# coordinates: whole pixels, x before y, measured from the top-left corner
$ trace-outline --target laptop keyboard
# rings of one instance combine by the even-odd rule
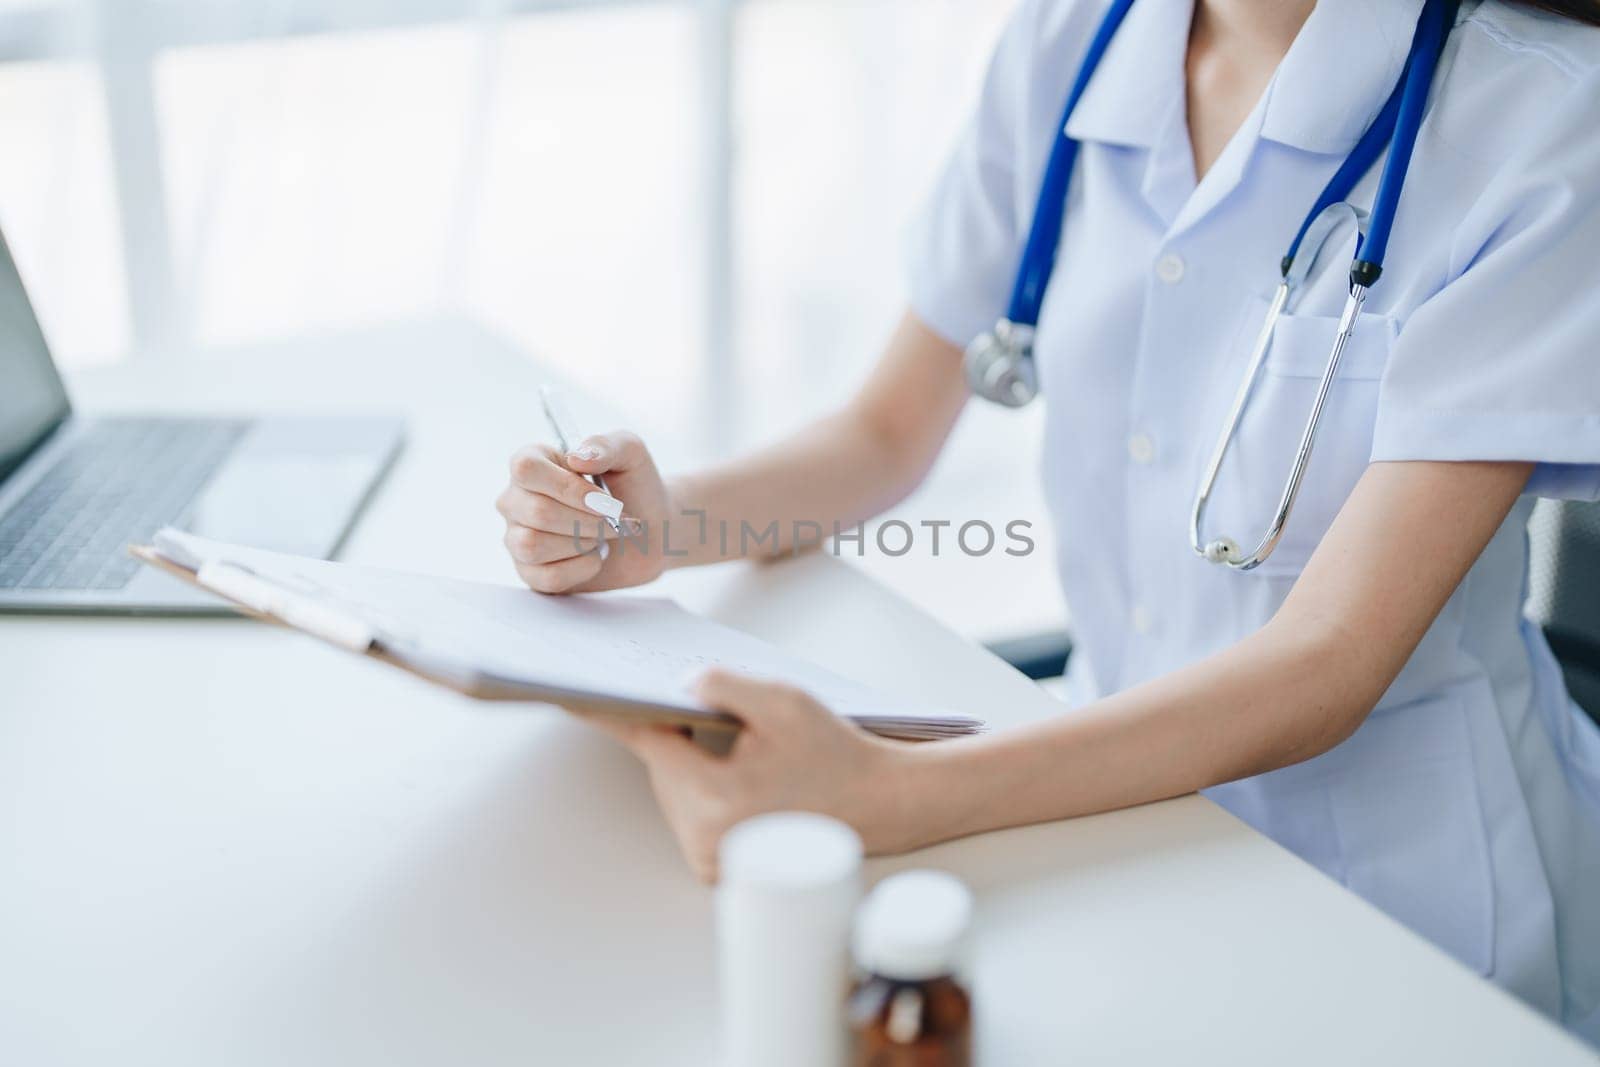
[[[180,518],[249,425],[248,420],[139,418],[98,421],[80,435],[0,519],[0,589],[62,589],[113,590],[128,584],[140,564],[125,553],[128,543],[149,539],[156,530]]]

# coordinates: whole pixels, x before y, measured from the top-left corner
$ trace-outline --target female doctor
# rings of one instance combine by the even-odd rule
[[[856,524],[904,498],[927,473],[972,391],[1019,403],[1034,376],[1049,408],[1042,466],[1077,643],[1069,680],[1075,708],[1047,721],[972,739],[911,746],[867,735],[792,688],[719,672],[703,678],[698,695],[748,725],[728,756],[713,756],[671,730],[610,727],[645,763],[661,807],[695,872],[712,879],[718,836],[735,821],[769,809],[815,809],[853,824],[872,852],[898,852],[966,834],[1135,805],[1198,790],[1544,1012],[1600,1040],[1600,734],[1572,703],[1540,631],[1521,616],[1528,564],[1524,527],[1535,496],[1600,497],[1600,28],[1600,6],[1586,0],[1442,4],[1426,0],[1023,0],[998,46],[977,109],[910,238],[910,308],[854,401],[792,439],[721,468],[664,481],[640,440],[624,432],[593,437],[569,452],[526,448],[499,503],[519,575],[542,593],[618,588],[718,556],[711,544],[670,560],[638,551],[581,552],[573,522],[598,530],[580,474],[603,474],[632,517],[651,525],[698,508],[714,522]],[[1314,407],[1320,407],[1309,464],[1296,488],[1287,479]],[[1287,290],[1264,352],[1262,322]],[[1293,512],[1272,536],[1287,487]]]

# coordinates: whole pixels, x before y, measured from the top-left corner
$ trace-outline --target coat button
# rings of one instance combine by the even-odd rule
[[[1186,266],[1182,257],[1175,253],[1167,253],[1159,258],[1155,266],[1157,277],[1162,281],[1168,284],[1175,284],[1181,281],[1185,274]]]
[[[1142,465],[1149,464],[1155,457],[1155,446],[1153,440],[1149,434],[1141,432],[1130,436],[1127,443],[1129,457],[1136,463]]]

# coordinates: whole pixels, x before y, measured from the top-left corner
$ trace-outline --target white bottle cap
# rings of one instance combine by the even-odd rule
[[[852,944],[857,964],[873,974],[904,981],[921,981],[954,973],[972,917],[972,896],[963,883],[952,875],[936,870],[913,870],[887,878],[872,891],[858,913]]]
[[[728,885],[797,890],[819,887],[853,879],[862,861],[862,844],[857,834],[848,826],[827,816],[805,812],[775,812],[749,818],[726,832],[719,845],[719,872],[721,881]]]

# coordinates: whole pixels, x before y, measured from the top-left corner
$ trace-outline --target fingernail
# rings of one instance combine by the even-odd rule
[[[598,551],[599,558],[604,562],[609,559],[610,551],[609,544],[604,541],[599,542]]]
[[[600,449],[592,445],[584,445],[571,450],[567,454],[570,459],[581,461],[591,461],[599,459],[601,455]]]
[[[584,504],[591,511],[614,521],[620,518],[623,508],[622,502],[603,492],[595,491],[587,494],[584,498]]]
[[[643,520],[633,517],[626,517],[619,520],[624,532],[630,535],[636,536],[642,534],[645,529],[645,524]]]

